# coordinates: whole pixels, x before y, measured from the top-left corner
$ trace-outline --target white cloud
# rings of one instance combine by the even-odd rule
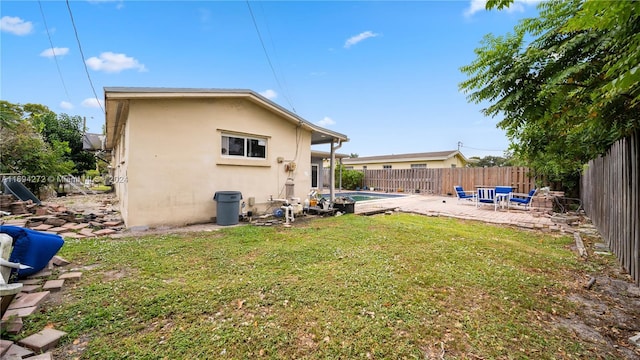
[[[65,101],[61,101],[59,105],[60,107],[61,108],[67,110],[73,109],[74,107],[72,103]]]
[[[2,31],[11,33],[15,35],[27,35],[33,31],[33,25],[30,21],[26,21],[18,17],[4,16],[0,20],[0,30]]]
[[[61,48],[56,47],[52,48],[49,48],[45,50],[40,53],[40,56],[44,57],[48,57],[61,56],[65,55],[69,52],[69,48]]]
[[[509,7],[504,10],[510,13],[515,12],[525,12],[525,6],[534,6],[543,0],[515,0]],[[471,0],[469,7],[465,10],[464,14],[467,18],[471,16],[477,12],[484,10],[487,2],[487,0]]]
[[[99,108],[103,106],[103,101],[95,98],[88,98],[84,100],[83,100],[81,104],[83,107],[92,108]]]
[[[102,52],[99,57],[92,57],[86,60],[86,64],[93,70],[98,71],[103,71],[109,73],[116,73],[130,69],[136,69],[141,72],[145,72],[147,70],[144,64],[140,64],[135,58],[126,56],[126,54],[119,54],[111,52]]]
[[[318,121],[317,124],[318,125],[325,127],[333,125],[336,123],[334,120],[329,117],[325,116],[322,120]]]
[[[354,36],[353,36],[346,40],[345,45],[344,43],[344,48],[348,48],[368,38],[375,37],[379,35],[380,34],[374,33],[371,31],[366,31]]]
[[[267,89],[267,90],[260,92],[260,95],[268,99],[272,100],[276,98],[277,98],[278,95],[277,92],[271,89]]]
[[[469,8],[466,9],[464,13],[465,16],[469,17],[476,13],[477,12],[484,10],[486,5],[487,0],[471,0],[470,3]]]

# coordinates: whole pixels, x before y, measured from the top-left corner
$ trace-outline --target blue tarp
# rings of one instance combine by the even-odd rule
[[[5,233],[13,238],[13,249],[9,261],[31,266],[33,268],[16,270],[19,278],[30,276],[45,268],[49,262],[56,254],[65,242],[61,236],[54,234],[45,233],[33,230],[15,226],[8,226],[0,225],[0,233]]]

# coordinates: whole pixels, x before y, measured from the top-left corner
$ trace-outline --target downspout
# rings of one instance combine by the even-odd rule
[[[342,171],[343,167],[342,158],[339,158],[339,190],[342,191]]]
[[[330,181],[330,201],[333,203],[335,200],[335,150],[339,149],[342,145],[340,139],[337,139],[337,146],[334,146],[334,142],[333,141],[331,142],[330,161],[330,174],[331,172]]]

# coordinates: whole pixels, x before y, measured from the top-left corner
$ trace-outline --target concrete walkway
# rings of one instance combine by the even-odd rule
[[[474,202],[465,200],[458,201],[456,197],[452,197],[428,195],[410,195],[403,197],[397,197],[378,200],[355,202],[355,214],[361,214],[371,212],[382,211],[386,209],[395,209],[400,211],[431,216],[443,216],[469,220],[475,220],[489,223],[511,225],[525,228],[552,231],[559,231],[564,230],[562,226],[551,221],[550,216],[538,211],[534,211],[515,209],[499,209],[495,212],[493,206],[484,205],[477,208]]]

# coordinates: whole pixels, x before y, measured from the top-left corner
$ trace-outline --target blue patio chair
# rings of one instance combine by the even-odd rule
[[[476,196],[475,192],[471,192],[465,191],[463,190],[462,186],[454,186],[454,190],[455,190],[457,196],[458,202],[463,199],[468,200],[475,201]]]
[[[509,206],[510,208],[512,204],[518,206],[522,206],[526,210],[529,208],[531,201],[533,197],[536,193],[538,189],[532,189],[528,194],[520,193],[512,193],[509,198]]]
[[[480,205],[487,204],[494,206],[494,211],[497,210],[498,202],[500,198],[496,196],[496,188],[478,188],[477,191],[476,203],[476,207],[480,207]]]

